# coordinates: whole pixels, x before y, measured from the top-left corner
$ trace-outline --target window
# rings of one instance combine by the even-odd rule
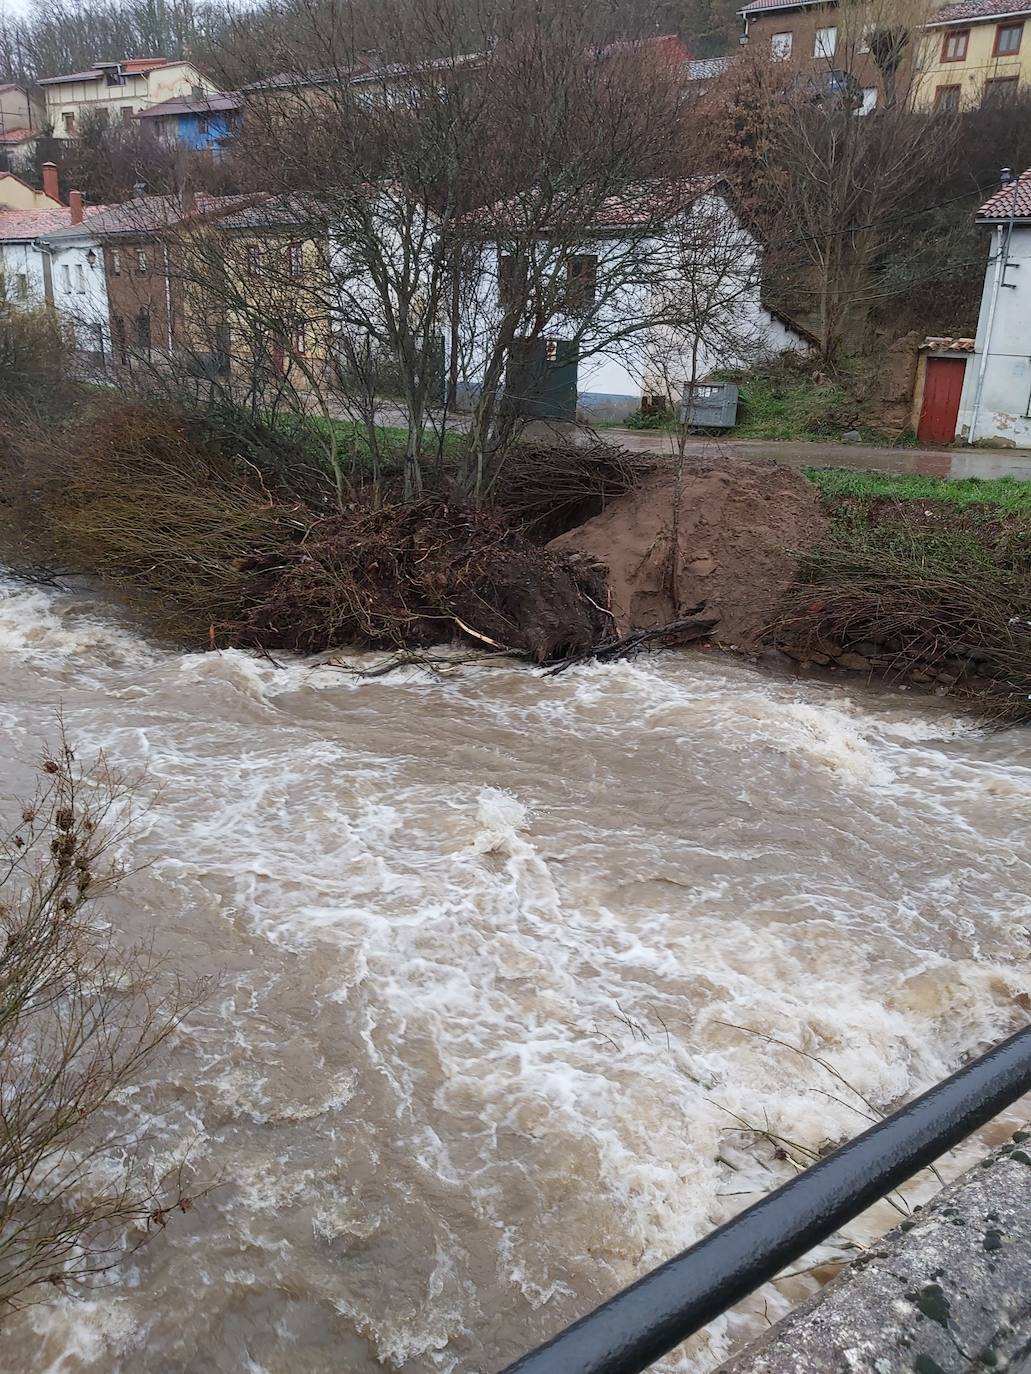
[[[15,276],[15,296],[17,300],[24,301],[28,299],[28,281],[26,273],[17,273]]]
[[[110,255],[111,275],[121,275],[121,256],[119,250],[111,250]]]
[[[296,243],[288,245],[287,256],[288,272],[290,276],[295,277],[301,276],[303,272],[303,248],[301,244]]]
[[[259,245],[251,244],[246,247],[245,253],[246,263],[246,270],[249,276],[256,276],[260,273],[261,259]]]
[[[136,253],[136,265],[135,269],[137,275],[146,275],[148,271],[148,262],[145,248],[137,248]]]
[[[62,289],[64,293],[70,293],[72,288],[71,283],[71,279],[70,268],[68,264],[62,264],[60,269]]]
[[[80,262],[75,265],[75,289],[78,294],[85,294],[85,278],[83,266]]]
[[[135,320],[137,345],[140,349],[149,353],[151,345],[151,324],[149,311],[145,308],[140,310]]]
[[[774,59],[785,60],[791,56],[793,41],[793,34],[789,31],[772,34],[771,43],[771,53]]]
[[[959,111],[961,86],[957,85],[943,85],[936,88],[934,99],[934,111],[939,112],[954,112]]]
[[[129,106],[122,106],[120,111],[121,123],[124,128],[128,128],[132,126],[133,116],[133,108],[130,104]]]
[[[999,25],[996,30],[993,52],[993,56],[1008,56],[1017,54],[1020,50],[1023,28],[1023,22]]]
[[[191,85],[191,99],[194,101],[201,101],[204,97],[204,91],[202,87],[198,85]]]
[[[837,26],[817,28],[814,46],[814,57],[819,57],[829,58],[834,56],[836,50],[837,36]]]
[[[856,112],[861,115],[866,115],[872,112],[876,108],[878,95],[878,91],[876,87],[870,88],[863,88],[861,94],[861,100],[857,107]]]
[[[995,105],[1012,99],[1018,92],[1019,79],[1016,75],[1011,77],[993,78],[985,81],[982,99],[982,105]]]
[[[200,116],[198,120],[198,126],[200,134],[207,137],[209,133],[209,120],[207,116]]]
[[[62,116],[64,131],[67,136],[73,136],[75,132],[75,113],[65,111]]]
[[[94,117],[97,128],[104,130],[108,128],[110,120],[110,112],[107,108],[101,107],[94,112]]]
[[[298,325],[295,329],[293,335],[293,345],[292,350],[295,355],[303,356],[306,352],[306,334],[304,325]]]
[[[958,62],[965,61],[967,54],[970,33],[969,29],[947,32],[943,41],[941,62]]]
[[[596,296],[598,257],[593,254],[578,254],[569,258],[566,268],[566,278],[563,305],[567,311],[578,312],[593,306]]]

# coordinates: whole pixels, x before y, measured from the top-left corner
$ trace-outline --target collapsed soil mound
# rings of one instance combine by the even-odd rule
[[[611,625],[604,611],[604,574],[596,565],[569,552],[551,554],[511,531],[499,515],[426,502],[419,505],[356,509],[312,523],[302,540],[289,548],[245,562],[241,570],[249,576],[243,597],[248,612],[230,633],[234,644],[309,654],[344,645],[426,647],[460,635],[476,643],[521,651],[539,662],[587,652]]]
[[[798,473],[776,465],[726,458],[685,459],[679,482],[671,467],[658,469],[594,519],[552,541],[547,548],[556,553],[578,552],[604,564],[608,571],[611,609],[620,630],[650,629],[675,621],[684,608],[705,604],[706,614],[720,616],[711,638],[720,644],[746,650],[757,645],[798,574],[798,554],[816,546],[826,526],[816,489]]]

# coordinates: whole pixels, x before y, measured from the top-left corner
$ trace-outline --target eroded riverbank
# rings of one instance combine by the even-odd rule
[[[812,1060],[759,1038],[770,1035],[817,1054],[880,1107],[925,1085],[1026,1018],[1030,871],[1023,847],[1031,812],[1031,745],[1022,731],[986,736],[941,703],[778,679],[736,662],[695,655],[574,669],[551,680],[524,668],[469,669],[442,682],[412,671],[364,682],[295,661],[281,668],[241,653],[179,654],[151,647],[81,598],[11,587],[0,605],[5,795],[19,795],[57,707],[81,751],[104,747],[123,766],[146,764],[156,798],[132,858],[142,864],[112,917],[188,969],[223,969],[222,988],[123,1106],[167,1156],[189,1149],[199,1174],[221,1185],[86,1302],[59,1300],[20,1315],[5,1334],[3,1370],[201,1371],[489,1371],[781,1180],[793,1167],[742,1122],[813,1149],[862,1129],[866,1109]],[[812,1277],[770,1288],[691,1345],[681,1367],[702,1372],[804,1293]],[[898,1218],[884,1205],[851,1230],[856,1241]]]

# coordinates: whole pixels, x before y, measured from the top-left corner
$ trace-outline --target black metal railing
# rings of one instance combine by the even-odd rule
[[[747,1209],[690,1248],[648,1274],[508,1368],[503,1374],[637,1374],[899,1185],[1031,1090],[1031,1027],[1023,1029]]]

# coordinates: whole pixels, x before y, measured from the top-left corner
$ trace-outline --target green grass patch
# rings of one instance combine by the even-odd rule
[[[841,423],[838,414],[845,402],[845,392],[835,383],[816,383],[804,378],[774,378],[758,375],[745,378],[740,382],[739,422],[734,432],[737,438],[814,441],[824,440],[851,427]]]
[[[859,499],[888,497],[903,501],[942,503],[957,507],[989,506],[1007,514],[1031,515],[1031,482],[1011,477],[992,479],[945,479],[916,475],[866,472],[841,469],[807,468],[804,475],[815,483],[832,511],[836,501],[849,498]]]

